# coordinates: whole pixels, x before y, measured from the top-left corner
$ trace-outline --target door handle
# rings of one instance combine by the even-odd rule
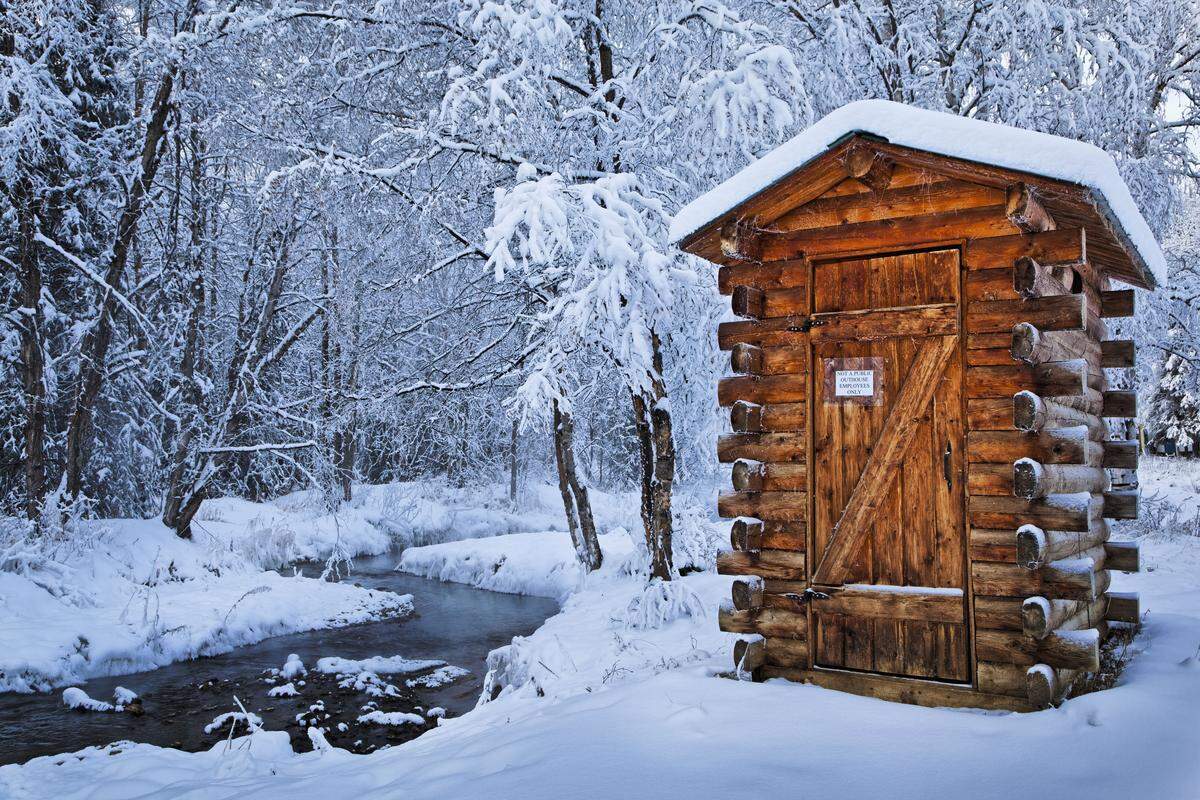
[[[951,443],[947,441],[942,457],[943,475],[948,491],[952,491],[952,456],[953,452]]]

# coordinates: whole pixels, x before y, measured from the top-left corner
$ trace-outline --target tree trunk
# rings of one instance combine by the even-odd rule
[[[45,457],[46,401],[42,331],[43,314],[41,301],[42,287],[41,264],[34,251],[35,220],[27,185],[23,181],[17,192],[19,236],[18,242],[22,305],[25,311],[20,329],[21,373],[25,407],[25,421],[23,435],[23,465],[26,487],[26,515],[31,521],[39,518],[46,491]]]
[[[82,478],[88,455],[94,409],[102,388],[108,351],[112,337],[112,318],[116,302],[114,292],[107,292],[101,296],[95,322],[88,328],[80,348],[79,375],[74,406],[70,417],[66,439],[66,495],[77,500],[82,495]],[[154,99],[141,153],[139,174],[131,187],[118,221],[116,236],[105,272],[105,283],[113,288],[120,285],[148,190],[152,184],[160,162],[159,145],[166,132],[166,123],[177,67],[174,63],[166,68]],[[194,15],[194,4],[188,7]]]
[[[509,496],[510,504],[515,505],[517,492],[518,478],[518,450],[517,452],[519,421],[513,420],[511,429],[510,452],[510,467]]]
[[[587,490],[580,481],[576,467],[574,453],[574,423],[571,414],[560,407],[556,399],[553,404],[553,440],[559,484],[572,540],[579,561],[589,572],[598,569],[602,563],[602,556]]]
[[[650,573],[652,578],[670,580],[673,572],[672,553],[673,527],[671,505],[675,466],[675,453],[673,441],[671,416],[667,406],[665,385],[662,379],[661,343],[657,334],[652,331],[653,356],[657,375],[652,381],[652,393],[633,392],[632,397],[635,427],[639,446],[641,489],[641,510],[646,544],[650,557]]]

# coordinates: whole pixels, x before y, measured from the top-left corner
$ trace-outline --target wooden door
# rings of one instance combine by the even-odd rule
[[[958,335],[959,250],[939,250],[814,264],[813,396],[813,586],[827,596],[810,603],[814,664],[825,667],[957,681],[969,681],[965,594],[963,371]],[[857,336],[850,340],[819,333],[853,327]],[[919,321],[937,315],[943,323],[925,328]]]

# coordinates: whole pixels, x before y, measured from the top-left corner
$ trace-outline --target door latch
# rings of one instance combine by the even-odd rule
[[[797,322],[794,321],[785,329],[789,332],[796,332],[805,333],[809,332],[812,328],[825,324],[824,319],[819,319],[809,316]]]
[[[802,594],[792,593],[787,593],[783,595],[795,605],[799,607],[803,607],[813,600],[826,599],[830,598],[829,594],[807,587]]]

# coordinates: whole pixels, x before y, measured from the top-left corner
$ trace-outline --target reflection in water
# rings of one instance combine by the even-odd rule
[[[333,681],[314,681],[298,698],[270,698],[266,692],[272,687],[261,680],[263,670],[282,667],[289,653],[297,653],[311,669],[319,657],[336,655],[355,659],[378,655],[399,655],[415,659],[439,659],[472,671],[470,675],[442,688],[405,691],[407,703],[427,707],[442,706],[454,717],[473,707],[481,687],[487,653],[518,635],[528,635],[558,609],[553,600],[502,594],[394,573],[397,553],[355,561],[353,573],[344,579],[368,587],[413,594],[417,614],[410,618],[278,637],[215,657],[173,664],[153,671],[89,681],[82,686],[93,699],[111,700],[115,686],[126,686],[144,697],[145,715],[72,712],[62,704],[61,690],[47,695],[0,694],[0,763],[22,762],[36,756],[70,751],[124,739],[194,750],[210,748],[221,734],[205,735],[202,728],[220,713],[237,710],[234,695],[251,711],[261,715],[268,730],[291,729],[294,742],[308,741],[294,724],[295,715],[322,698],[328,706],[341,705],[353,716],[370,697],[343,691],[316,697],[318,686],[329,688]],[[411,738],[412,731],[373,731],[378,744]],[[382,678],[403,688],[403,677]]]

